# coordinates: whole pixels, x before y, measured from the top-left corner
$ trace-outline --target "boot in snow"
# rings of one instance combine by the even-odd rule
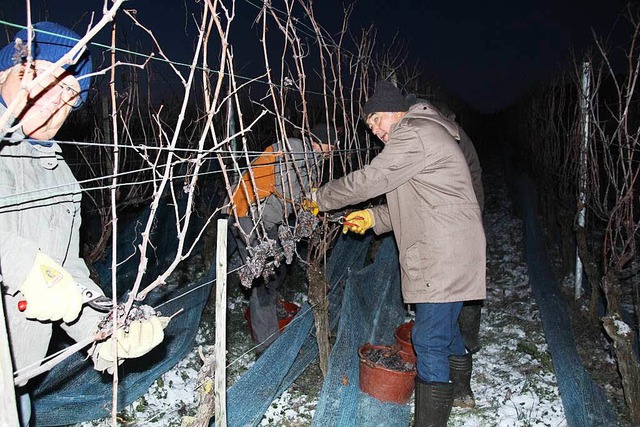
[[[453,406],[464,408],[475,408],[475,401],[473,393],[471,389],[470,382],[472,370],[472,354],[467,354],[463,356],[449,356],[450,375],[450,379],[453,384]]]
[[[415,402],[415,406],[414,427],[446,427],[452,407],[453,397],[453,383],[424,382],[416,377]]]

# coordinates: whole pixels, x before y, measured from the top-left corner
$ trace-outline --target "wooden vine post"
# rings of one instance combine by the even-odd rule
[[[216,278],[215,286],[216,292],[215,325],[215,358],[216,362],[215,375],[215,423],[216,427],[226,427],[226,329],[227,271],[227,233],[228,221],[225,219],[219,219],[217,223]]]
[[[324,270],[318,262],[309,263],[307,274],[307,278],[309,286],[308,291],[308,298],[311,305],[315,323],[316,331],[316,337],[319,353],[319,363],[323,376],[326,376],[328,371],[330,350],[328,312],[329,312],[327,292],[328,287],[327,278]]]

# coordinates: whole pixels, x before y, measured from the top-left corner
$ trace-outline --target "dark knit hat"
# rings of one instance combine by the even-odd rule
[[[310,132],[317,140],[324,144],[334,144],[338,139],[338,133],[336,129],[333,125],[329,125],[329,130],[326,123],[319,123],[312,128]],[[331,138],[328,136],[331,135]]]
[[[50,22],[40,22],[34,24],[33,47],[31,51],[32,57],[37,60],[44,60],[55,63],[75,46],[80,38],[78,34],[71,30],[58,24]],[[24,47],[28,40],[28,34],[26,29],[21,29],[14,38],[15,42],[11,43],[0,50],[0,72],[8,69],[26,59],[28,52]],[[89,51],[85,50],[75,64],[66,64],[62,67],[68,70],[76,79],[92,72],[92,63]],[[78,79],[81,90],[80,98],[81,102],[74,108],[78,107],[85,102],[90,84],[90,78]]]
[[[406,112],[409,108],[409,104],[398,88],[395,87],[392,83],[385,80],[380,80],[378,82],[373,95],[367,100],[363,108],[363,112],[366,117],[375,112]]]

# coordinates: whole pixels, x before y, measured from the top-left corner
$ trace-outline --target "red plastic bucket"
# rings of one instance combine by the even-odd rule
[[[396,353],[401,356],[404,361],[414,365],[413,371],[399,371],[390,369],[378,364],[372,364],[367,358],[368,352],[374,349],[381,349],[392,351],[391,346],[380,346],[367,343],[359,348],[358,352],[360,360],[359,384],[362,391],[381,401],[402,404],[406,404],[410,399],[414,389],[416,372],[415,368],[415,359],[413,357],[402,350]]]
[[[300,307],[294,303],[286,300],[282,300],[278,302],[281,306],[279,308],[283,309],[286,314],[284,317],[278,318],[278,322],[279,330],[282,333],[284,329],[291,321],[295,316],[299,310]],[[255,339],[253,331],[251,325],[251,318],[250,309],[248,306],[244,313],[244,314],[252,339]]]
[[[396,339],[397,344],[401,346],[404,351],[412,355],[415,361],[416,355],[412,343],[412,329],[415,322],[412,320],[401,325],[397,328],[394,335]]]

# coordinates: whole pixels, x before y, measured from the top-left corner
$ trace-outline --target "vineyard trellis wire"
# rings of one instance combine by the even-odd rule
[[[234,0],[207,0],[193,3],[193,26],[197,34],[190,63],[172,61],[155,37],[151,23],[132,11],[121,10],[122,1],[116,1],[109,10],[105,9],[99,25],[87,24],[87,32],[76,49],[85,49],[92,37],[111,23],[111,45],[92,44],[109,57],[109,63],[96,72],[96,76],[108,76],[108,85],[100,85],[87,111],[72,122],[67,132],[84,141],[63,144],[65,156],[74,167],[85,194],[84,211],[101,218],[99,237],[84,255],[89,262],[100,259],[109,245],[116,249],[118,216],[130,209],[147,209],[150,213],[142,228],[142,240],[138,247],[140,264],[125,304],[127,310],[163,284],[179,265],[189,259],[200,240],[209,239],[212,220],[229,208],[237,222],[234,206],[222,203],[212,206],[199,199],[200,188],[217,185],[221,200],[230,194],[234,183],[229,178],[250,170],[251,156],[273,140],[285,141],[292,136],[304,138],[314,124],[321,122],[344,129],[342,145],[329,160],[327,174],[331,177],[366,164],[376,148],[359,122],[360,108],[374,80],[394,76],[416,91],[430,92],[427,82],[420,88],[418,69],[407,67],[408,51],[403,49],[377,50],[375,29],[371,27],[354,36],[350,33],[348,19],[354,6],[346,7],[341,31],[336,39],[330,36],[314,18],[312,0],[281,0],[277,8],[272,1],[259,6],[256,21],[260,27],[264,65],[258,77],[241,76],[236,69],[231,35],[235,30],[236,4]],[[150,251],[153,247],[152,229],[160,204],[176,205],[184,197],[184,211],[175,210],[177,247],[169,265],[154,278],[146,275]],[[309,258],[303,261],[320,273],[337,226],[323,223],[317,236],[310,240]],[[326,332],[326,282],[319,274],[318,300],[312,302],[318,330],[324,330],[320,363],[326,367],[328,353]],[[146,34],[155,52],[144,54],[130,49],[127,40],[117,39],[122,25],[132,26]],[[156,72],[157,64],[166,65],[177,87],[170,97],[161,102],[154,99],[154,84],[169,77]],[[20,198],[28,200],[30,195],[26,193],[0,201],[1,206],[13,203],[20,209]],[[113,256],[112,294],[117,298],[117,256]],[[253,219],[261,241],[267,238],[258,216]],[[204,225],[193,231],[193,215],[204,216]],[[297,16],[306,16],[311,25],[301,30]],[[117,395],[114,388],[112,420],[116,426]],[[295,154],[286,143],[282,146],[286,157]],[[241,141],[241,149],[233,149],[232,141]],[[257,84],[267,89],[255,96]],[[235,114],[227,114],[231,98]],[[354,45],[346,49],[349,34]],[[292,211],[293,221],[297,220],[300,212]],[[306,168],[319,168],[318,164],[308,163]],[[195,240],[187,240],[187,234],[195,234]],[[3,25],[20,26],[2,21]]]

